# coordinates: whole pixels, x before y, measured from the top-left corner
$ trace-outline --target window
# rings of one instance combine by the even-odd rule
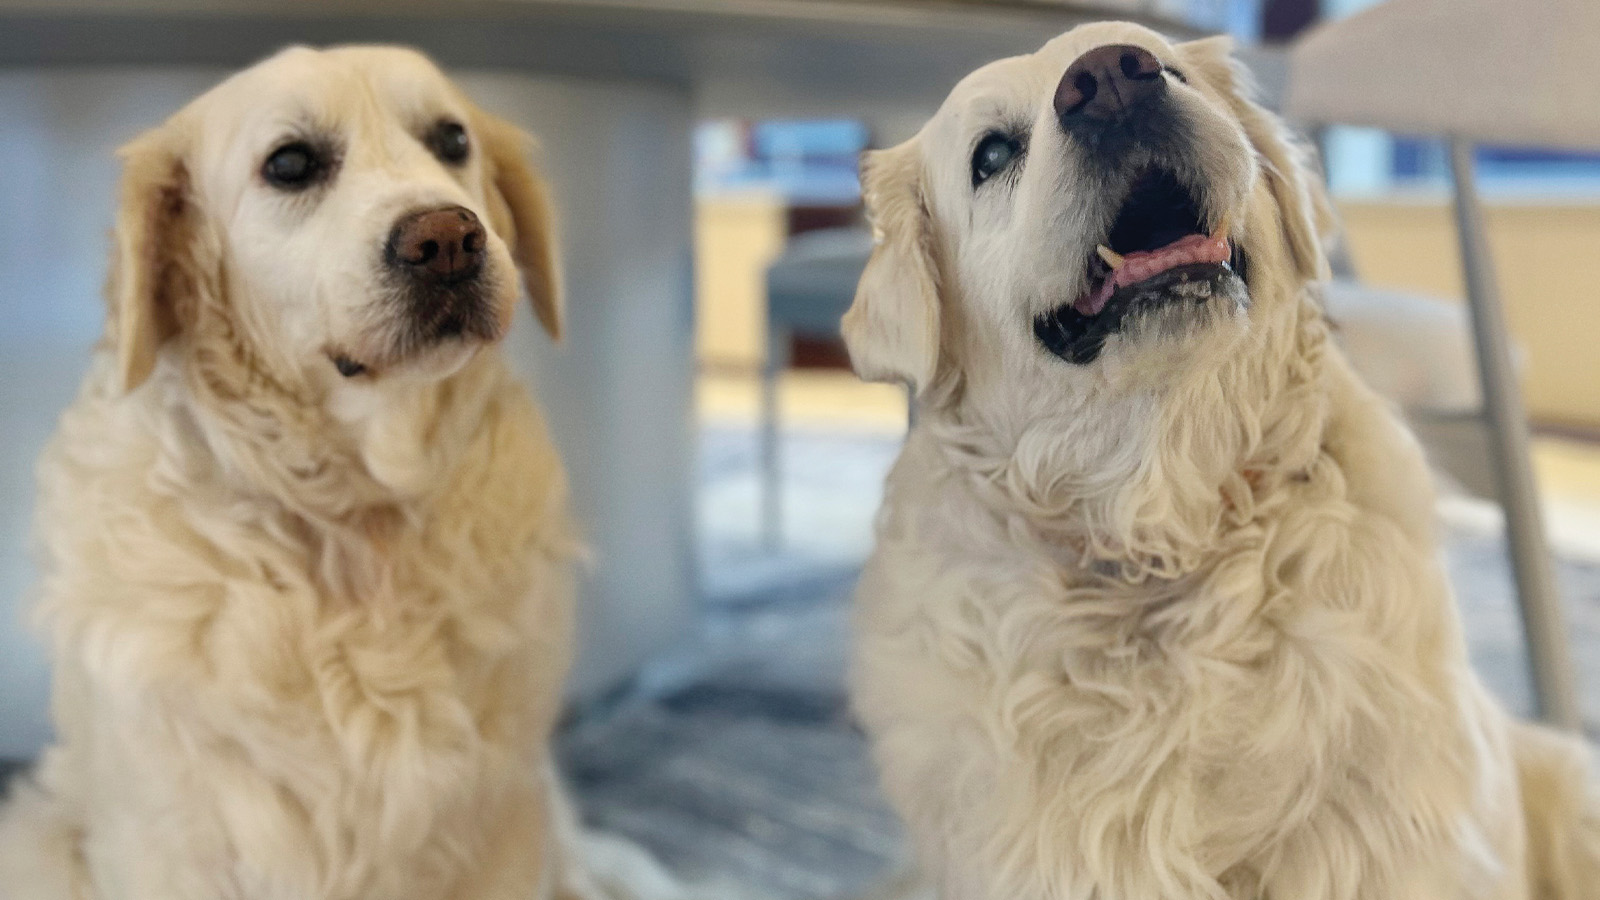
[[[783,197],[794,205],[852,203],[860,197],[857,170],[859,155],[869,144],[866,125],[852,120],[746,121],[718,120],[701,124],[696,131],[696,190],[703,194],[760,189]]]
[[[1344,196],[1371,196],[1440,193],[1450,188],[1450,166],[1447,144],[1440,138],[1397,136],[1373,129],[1329,128],[1324,145],[1330,182],[1335,193]],[[1483,146],[1474,153],[1478,188],[1484,195],[1542,200],[1571,199],[1589,201],[1600,199],[1600,153],[1582,153],[1540,149]]]

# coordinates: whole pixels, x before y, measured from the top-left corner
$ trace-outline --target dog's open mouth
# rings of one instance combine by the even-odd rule
[[[1087,261],[1088,288],[1079,298],[1035,319],[1034,332],[1047,349],[1068,362],[1085,365],[1097,358],[1107,338],[1120,331],[1132,316],[1182,301],[1203,304],[1216,296],[1236,293],[1226,289],[1244,278],[1244,258],[1229,238],[1227,220],[1207,223],[1198,200],[1169,170],[1152,168],[1136,177],[1104,243],[1099,244]]]

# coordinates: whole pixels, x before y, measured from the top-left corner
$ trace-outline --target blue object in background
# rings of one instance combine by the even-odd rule
[[[702,123],[696,130],[696,190],[703,195],[754,189],[778,194],[792,205],[852,204],[859,199],[858,156],[869,145],[868,127],[857,120],[777,120],[749,123],[733,120],[718,120]]]
[[[1584,153],[1522,148],[1478,147],[1474,154],[1480,189],[1490,194],[1559,195],[1592,198],[1600,193],[1600,153]],[[1444,142],[1436,138],[1393,137],[1389,171],[1394,187],[1408,190],[1446,188],[1449,176],[1449,162]]]

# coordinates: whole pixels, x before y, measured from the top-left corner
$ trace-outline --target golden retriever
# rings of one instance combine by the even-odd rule
[[[45,568],[40,608],[53,647],[56,742],[0,815],[0,892],[7,900],[536,899],[556,887],[546,748],[571,647],[575,539],[562,468],[537,409],[494,346],[509,326],[521,282],[544,329],[559,336],[563,313],[549,203],[520,132],[474,107],[424,56],[401,48],[347,47],[322,51],[293,47],[225,81],[125,148],[105,341],[39,466],[38,534]]]
[[[999,61],[967,77],[914,139],[864,158],[862,179],[878,241],[843,329],[860,374],[914,385],[917,422],[888,481],[875,550],[859,586],[854,696],[891,798],[907,821],[927,876],[943,897],[965,900],[1449,900],[1600,897],[1600,815],[1578,742],[1510,721],[1473,676],[1438,550],[1428,472],[1416,442],[1332,346],[1314,284],[1326,268],[1320,235],[1326,207],[1304,160],[1275,119],[1251,101],[1225,39],[1175,45],[1140,26],[1106,22],[1072,30],[1031,55]]]

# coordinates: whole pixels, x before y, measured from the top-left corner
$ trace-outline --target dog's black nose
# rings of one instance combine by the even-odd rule
[[[1161,63],[1151,52],[1139,47],[1121,44],[1098,47],[1085,53],[1069,66],[1058,85],[1054,98],[1054,108],[1063,127],[1070,132],[1099,128],[1126,120],[1132,112],[1152,103],[1165,93],[1166,84]]]
[[[482,268],[486,242],[486,231],[473,211],[459,205],[415,212],[402,217],[394,226],[385,249],[385,257],[390,266],[421,279],[438,283],[456,283],[475,277]]]

